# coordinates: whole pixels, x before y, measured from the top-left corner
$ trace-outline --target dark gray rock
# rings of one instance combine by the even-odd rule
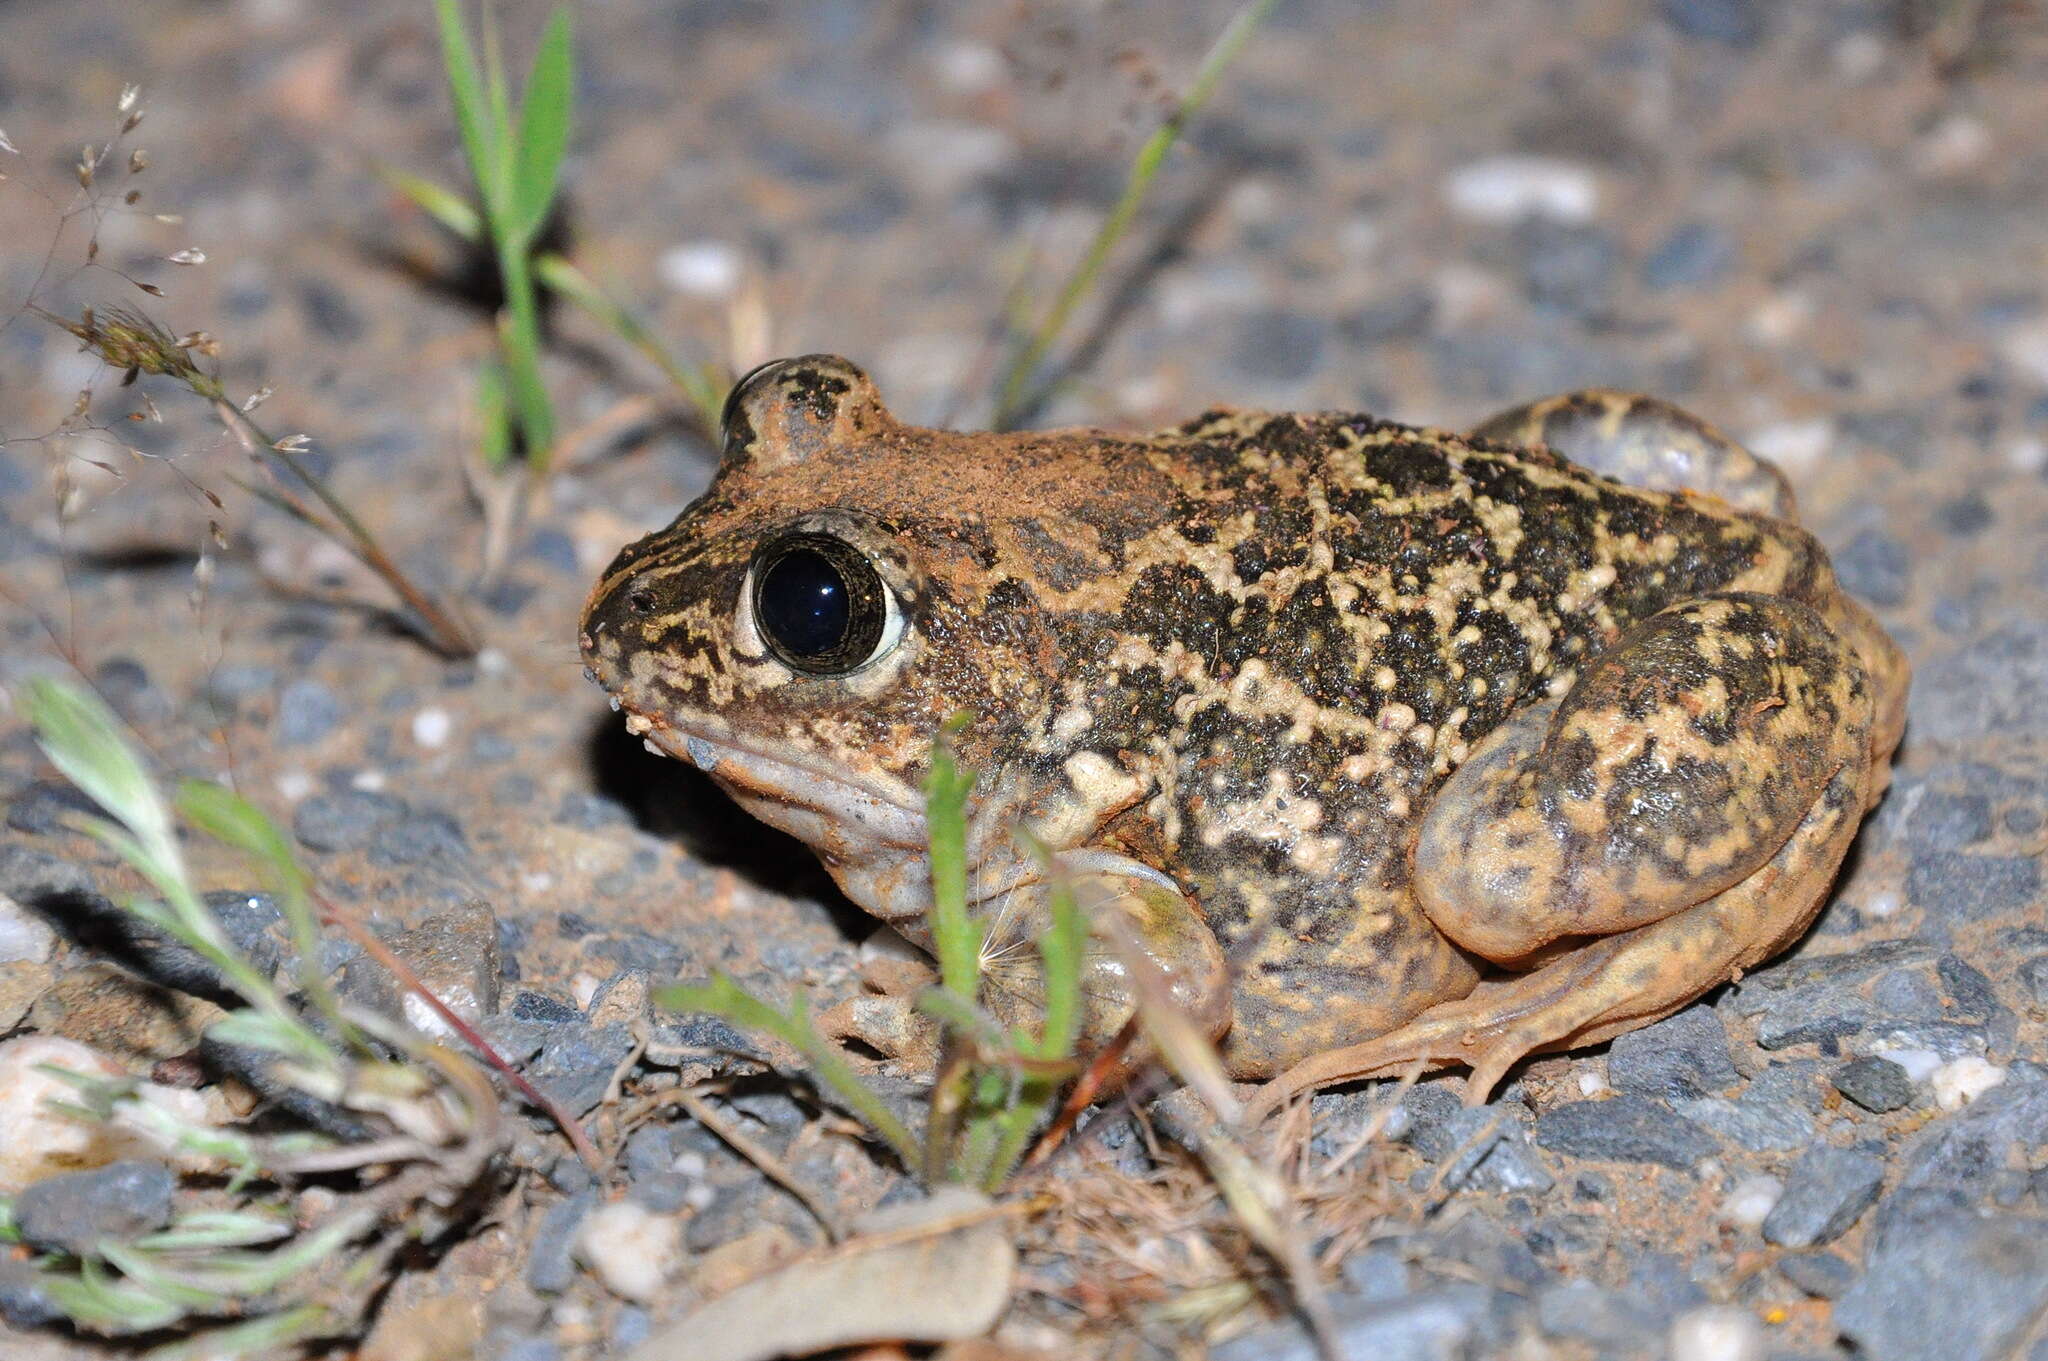
[[[25,906],[48,915],[65,915],[75,904],[96,902],[109,911],[117,910],[97,893],[92,877],[81,865],[17,844],[0,845],[0,892]]]
[[[557,822],[584,830],[593,831],[631,826],[632,818],[630,811],[618,802],[593,792],[572,790],[564,794],[557,806],[554,817]]]
[[[1866,1256],[1864,1277],[1838,1301],[1833,1318],[1844,1335],[1867,1355],[1891,1361],[1995,1361],[2018,1356],[2032,1323],[2048,1305],[2048,1219],[2015,1215],[1991,1215],[1917,1196],[1881,1213]]]
[[[2011,733],[2048,731],[2048,620],[2032,619],[1987,633],[1954,652],[1919,664],[1908,703],[1909,717],[1917,741],[1946,742]]]
[[[402,801],[376,792],[349,789],[313,795],[299,803],[293,818],[293,834],[303,846],[318,852],[356,851],[366,848],[380,832],[404,820],[410,811]]]
[[[1716,1094],[1741,1080],[1730,1057],[1724,1023],[1713,1008],[1696,1004],[1646,1028],[1617,1037],[1610,1046],[1607,1063],[1609,1083],[1620,1091],[1674,1101]]]
[[[1491,1354],[1509,1337],[1519,1305],[1513,1297],[1477,1284],[1460,1283],[1436,1288],[1398,1300],[1377,1302],[1341,1298],[1333,1301],[1337,1354],[1346,1357],[1369,1357],[1376,1361],[1457,1361]],[[1214,1361],[1316,1361],[1316,1348],[1298,1322],[1255,1330],[1212,1349]]]
[[[1882,607],[1894,607],[1906,602],[1911,587],[1911,560],[1907,548],[1900,540],[1880,530],[1867,529],[1860,532],[1838,553],[1832,555],[1832,561],[1842,585],[1852,594],[1871,604]]]
[[[1544,1148],[1570,1156],[1607,1161],[1657,1164],[1684,1171],[1717,1150],[1715,1141],[1703,1127],[1646,1098],[1624,1094],[1611,1100],[1568,1103],[1543,1112],[1537,1120],[1536,1142]]]
[[[583,1019],[582,1011],[569,1003],[533,991],[521,991],[514,999],[507,1013],[515,1019],[551,1024],[579,1024]]]
[[[527,1286],[540,1294],[558,1294],[568,1289],[575,1277],[574,1242],[576,1231],[582,1220],[598,1204],[599,1192],[592,1190],[574,1196],[551,1207],[543,1216],[534,1235],[526,1273]]]
[[[1937,962],[1937,972],[1946,992],[1955,1005],[1956,1013],[1965,1017],[1987,1019],[2002,1010],[1993,985],[1984,973],[1957,955],[1947,953]]]
[[[1765,1241],[1788,1248],[1805,1248],[1829,1243],[1846,1231],[1876,1199],[1881,1188],[1885,1169],[1882,1159],[1866,1153],[1818,1145],[1796,1160],[1786,1177],[1784,1193],[1761,1227]]]
[[[1560,1280],[1547,1285],[1537,1297],[1537,1322],[1544,1335],[1564,1340],[1581,1341],[1602,1347],[1624,1347],[1643,1344],[1657,1332],[1661,1322],[1656,1311],[1641,1298],[1582,1280]]]
[[[1997,856],[1954,851],[1930,851],[1913,855],[1905,888],[1909,901],[1936,916],[1972,920],[2016,912],[2034,903],[2042,893],[2040,862],[2032,856]]]
[[[1628,1288],[1639,1301],[1656,1316],[1661,1327],[1681,1312],[1712,1302],[1709,1293],[1694,1277],[1692,1271],[1684,1261],[1672,1253],[1648,1251],[1643,1253],[1629,1272]]]
[[[1691,222],[1678,226],[1643,261],[1641,276],[1645,287],[1659,291],[1710,286],[1721,280],[1737,261],[1736,244],[1727,233],[1711,223]]]
[[[301,677],[291,681],[281,690],[271,731],[272,739],[281,746],[309,745],[324,739],[341,723],[345,713],[341,702],[327,686],[309,677]]]
[[[7,802],[6,825],[9,829],[31,835],[46,835],[67,830],[71,819],[81,816],[106,818],[107,814],[97,803],[67,781],[39,780],[29,784]]]
[[[592,1109],[602,1097],[614,1071],[631,1052],[635,1042],[624,1024],[591,1029],[583,1026],[553,1025],[537,1027],[542,1031],[540,1054],[525,1067],[525,1076],[545,1093],[578,1116]]]
[[[1894,1061],[1878,1056],[1866,1056],[1846,1064],[1831,1077],[1831,1084],[1844,1096],[1863,1109],[1876,1113],[1884,1113],[1903,1108],[1914,1099],[1915,1089],[1904,1069]]]
[[[1847,1260],[1831,1252],[1816,1251],[1785,1254],[1777,1263],[1780,1273],[1793,1285],[1810,1296],[1831,1300],[1839,1298],[1853,1287],[1858,1278],[1858,1272]]]
[[[1921,968],[1893,970],[1881,976],[1869,988],[1869,1000],[1883,1019],[1904,1021],[1937,1019],[1945,1015],[1942,998],[1934,983]]]
[[[1678,32],[1688,37],[1715,41],[1739,48],[1753,47],[1764,37],[1767,8],[1758,0],[1660,0],[1659,9],[1666,21]]]
[[[123,1160],[95,1169],[49,1177],[24,1189],[14,1200],[13,1218],[23,1241],[40,1251],[82,1256],[91,1254],[96,1243],[108,1240],[122,1241],[166,1227],[171,1220],[177,1181],[171,1170],[161,1163],[142,1160]]]
[[[1441,1185],[1449,1190],[1464,1187],[1508,1191],[1547,1192],[1556,1181],[1529,1146],[1526,1131],[1511,1109],[1500,1106],[1466,1108],[1461,1106],[1426,1135],[1414,1138],[1417,1147],[1440,1164]]]

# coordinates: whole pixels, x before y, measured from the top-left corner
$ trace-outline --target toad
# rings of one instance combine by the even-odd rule
[[[580,633],[585,662],[651,746],[699,766],[748,810],[811,845],[852,901],[928,948],[929,871],[922,785],[941,724],[964,712],[957,756],[978,778],[968,805],[969,896],[986,921],[993,1004],[1024,1016],[1039,996],[1031,938],[1046,920],[1050,873],[1014,833],[1027,825],[1103,930],[1085,968],[1091,1033],[1112,1034],[1134,1005],[1129,965],[1108,937],[1137,942],[1240,1079],[1275,1078],[1264,1097],[1412,1067],[1468,1066],[1476,1101],[1525,1055],[1593,1043],[1656,1020],[1789,945],[1815,918],[1860,821],[1886,785],[1909,676],[1901,652],[1838,582],[1778,471],[1691,415],[1658,400],[1595,390],[1536,402],[1457,435],[1353,414],[1216,410],[1160,432],[957,433],[898,422],[853,363],[816,354],[762,366],[732,391],[715,480],[671,525],[622,549],[590,596]]]

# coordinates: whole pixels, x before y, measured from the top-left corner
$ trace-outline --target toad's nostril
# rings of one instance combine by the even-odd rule
[[[645,588],[637,588],[626,595],[626,604],[629,611],[636,615],[645,617],[653,614],[657,604],[654,592]]]

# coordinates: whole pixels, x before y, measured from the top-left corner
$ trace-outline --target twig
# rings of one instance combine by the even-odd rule
[[[770,1151],[746,1135],[731,1121],[687,1087],[662,1094],[683,1107],[693,1119],[716,1135],[799,1201],[817,1220],[832,1243],[842,1242],[846,1236],[844,1227],[819,1197],[806,1186]]]

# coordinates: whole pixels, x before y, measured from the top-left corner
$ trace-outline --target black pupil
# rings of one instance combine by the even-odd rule
[[[852,617],[852,604],[846,580],[836,564],[819,551],[798,547],[780,554],[767,569],[759,585],[758,604],[761,625],[785,651],[798,657],[817,658],[834,653],[845,642]]]

